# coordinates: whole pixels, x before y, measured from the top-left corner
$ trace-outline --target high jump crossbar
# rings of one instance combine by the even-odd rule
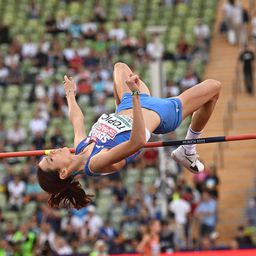
[[[149,142],[145,144],[144,148],[153,148],[158,147],[177,146],[181,145],[200,144],[212,143],[223,142],[233,141],[246,140],[252,140],[256,139],[256,133],[252,133],[254,134],[244,134],[238,135],[222,136],[210,137],[194,139],[175,140],[159,141],[153,142]],[[5,158],[24,157],[37,156],[48,155],[53,149],[49,149],[45,150],[38,150],[28,151],[8,152],[4,152],[0,153],[0,158]],[[75,148],[69,148],[70,152],[73,153],[75,152]]]

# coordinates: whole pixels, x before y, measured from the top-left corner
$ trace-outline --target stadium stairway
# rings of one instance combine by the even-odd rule
[[[222,151],[223,163],[218,170],[218,174],[220,179],[219,193],[220,195],[218,207],[218,223],[217,230],[220,235],[219,242],[228,244],[234,236],[238,225],[244,223],[245,219],[245,209],[250,192],[253,187],[253,182],[255,178],[256,140],[244,141],[224,143],[221,144],[223,150],[220,150],[219,145],[215,144],[204,144],[197,147],[200,157],[207,165],[214,163],[216,154],[221,155]],[[256,108],[255,97],[248,96],[243,92],[237,93],[236,108],[232,114],[231,109],[227,107],[229,102],[233,102],[232,88],[236,78],[236,68],[239,51],[238,46],[232,46],[227,43],[226,39],[218,34],[218,28],[221,18],[221,8],[224,1],[220,1],[214,29],[209,59],[209,63],[206,68],[204,78],[211,78],[219,80],[222,84],[222,91],[214,112],[203,133],[203,137],[224,135],[226,125],[230,126],[227,134],[231,135],[256,132]],[[193,175],[187,174],[191,178]]]

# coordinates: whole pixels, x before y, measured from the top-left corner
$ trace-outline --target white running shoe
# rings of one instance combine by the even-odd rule
[[[183,146],[179,146],[178,148],[171,153],[171,157],[178,163],[185,167],[193,173],[195,173],[196,174],[201,172],[204,171],[204,167],[203,163],[199,161],[199,156],[195,153],[191,155],[187,155]]]

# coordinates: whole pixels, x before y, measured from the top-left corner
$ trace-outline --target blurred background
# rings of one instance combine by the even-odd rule
[[[221,81],[223,89],[215,111],[203,134],[203,137],[256,132],[256,107],[254,87],[256,37],[256,2],[252,0],[237,1],[225,0],[0,0],[0,152],[55,148],[64,146],[73,147],[73,131],[67,117],[67,105],[62,84],[64,74],[72,76],[77,84],[77,100],[85,115],[86,128],[89,130],[93,122],[103,113],[115,110],[112,73],[114,63],[119,61],[127,63],[145,82],[155,96],[172,97],[177,95],[205,79],[212,78]],[[96,195],[91,206],[78,210],[52,210],[47,205],[47,195],[39,187],[35,174],[38,159],[34,157],[5,159],[0,160],[0,256],[15,255],[84,255],[137,254],[154,256],[189,251],[232,250],[230,255],[239,255],[236,249],[251,249],[250,255],[256,255],[252,248],[256,247],[256,150],[256,144],[254,140],[219,144],[200,145],[197,150],[206,167],[203,173],[194,175],[183,169],[169,157],[174,148],[148,149],[133,163],[117,174],[101,178],[84,178],[82,182],[87,191]],[[189,117],[175,132],[159,137],[153,137],[152,140],[183,139],[190,121]]]

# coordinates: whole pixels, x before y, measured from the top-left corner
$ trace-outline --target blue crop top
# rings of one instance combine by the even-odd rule
[[[93,149],[85,165],[84,170],[86,175],[90,176],[94,176],[107,175],[111,173],[101,174],[95,174],[90,171],[89,166],[90,160],[94,155],[98,153],[104,148],[110,149],[121,143],[130,140],[131,126],[132,120],[128,117],[121,116],[116,114],[103,114],[99,119],[94,125],[91,130],[89,136],[80,142],[76,148],[75,153],[76,155],[82,152],[86,146],[90,144],[91,142],[95,142]],[[127,164],[134,160],[141,151],[140,150],[125,159]]]

